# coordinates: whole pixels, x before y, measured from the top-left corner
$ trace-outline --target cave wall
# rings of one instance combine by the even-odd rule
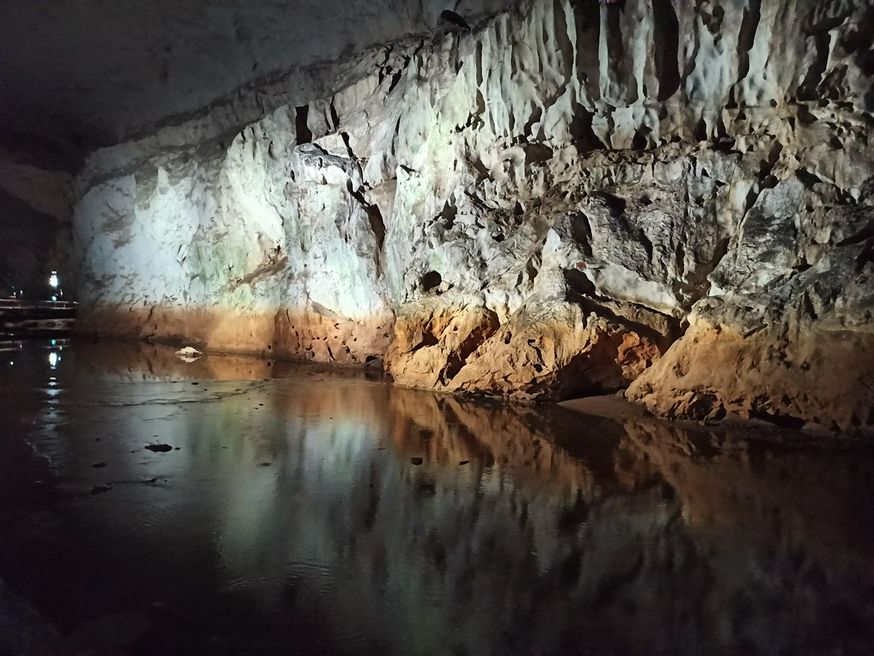
[[[67,272],[70,252],[73,193],[73,178],[69,173],[45,169],[22,161],[12,154],[0,154],[0,299],[20,290],[28,297],[45,298],[49,290],[47,282],[50,271]]]
[[[764,0],[720,4],[637,0],[614,3],[533,0],[468,32],[437,34],[369,51],[350,59],[302,68],[241,91],[147,137],[93,153],[81,175],[74,226],[84,331],[192,343],[209,348],[351,364],[381,359],[400,385],[546,400],[628,388],[628,397],[663,415],[704,419],[729,413],[849,429],[872,428],[874,399],[872,188],[874,160],[867,142],[874,108],[871,4]]]

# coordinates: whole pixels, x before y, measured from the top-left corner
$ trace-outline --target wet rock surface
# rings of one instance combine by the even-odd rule
[[[398,384],[537,400],[622,389],[634,381],[628,396],[660,414],[687,418],[735,413],[845,430],[872,430],[874,400],[871,193],[874,173],[868,134],[872,119],[871,8],[865,3],[759,0],[724,4],[630,1],[611,3],[532,0],[468,31],[433,34],[321,66],[299,69],[228,98],[204,113],[91,156],[81,177],[76,215],[76,258],[87,331],[174,341],[201,347],[341,363],[383,362]]]
[[[47,653],[558,654],[572,653],[869,654],[874,646],[874,542],[872,538],[874,453],[860,442],[816,441],[792,432],[686,428],[631,413],[614,420],[565,410],[480,403],[299,367],[264,376],[264,361],[204,355],[186,373],[173,348],[73,347],[52,371],[42,350],[16,354],[17,377],[1,376],[0,439],[6,455],[0,464],[0,647],[15,654],[47,644]],[[169,454],[150,454],[141,448],[158,435],[184,447]],[[91,496],[91,484],[114,482],[112,493]]]

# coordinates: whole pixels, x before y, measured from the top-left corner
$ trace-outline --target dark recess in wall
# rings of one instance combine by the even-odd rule
[[[312,139],[312,133],[308,126],[308,119],[309,105],[304,105],[296,108],[296,126],[297,144],[311,143]]]
[[[428,292],[438,287],[442,282],[442,276],[437,271],[430,271],[422,276],[420,283],[423,292]]]
[[[0,192],[0,266],[0,298],[8,293],[13,287],[24,290],[28,298],[46,298],[50,291],[46,282],[49,271],[60,268],[61,257],[56,247],[55,240],[59,227],[57,219],[38,211],[11,195]]]
[[[654,24],[655,58],[656,73],[659,81],[659,87],[658,100],[663,101],[672,96],[679,88],[681,81],[678,62],[679,40],[679,26],[676,12],[670,0],[653,0]]]

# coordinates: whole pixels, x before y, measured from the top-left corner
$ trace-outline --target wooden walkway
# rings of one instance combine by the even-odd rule
[[[9,298],[0,300],[0,335],[40,335],[61,334],[70,332],[76,316],[78,304],[74,302],[64,301],[47,301]]]

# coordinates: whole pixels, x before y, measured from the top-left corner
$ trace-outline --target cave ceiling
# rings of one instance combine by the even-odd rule
[[[0,147],[9,152],[70,169],[87,151],[125,139],[173,117],[195,111],[246,83],[298,65],[333,59],[375,45],[436,29],[441,12],[451,8],[472,21],[513,4],[513,0],[131,0],[4,0],[0,5],[0,114],[3,126]]]

